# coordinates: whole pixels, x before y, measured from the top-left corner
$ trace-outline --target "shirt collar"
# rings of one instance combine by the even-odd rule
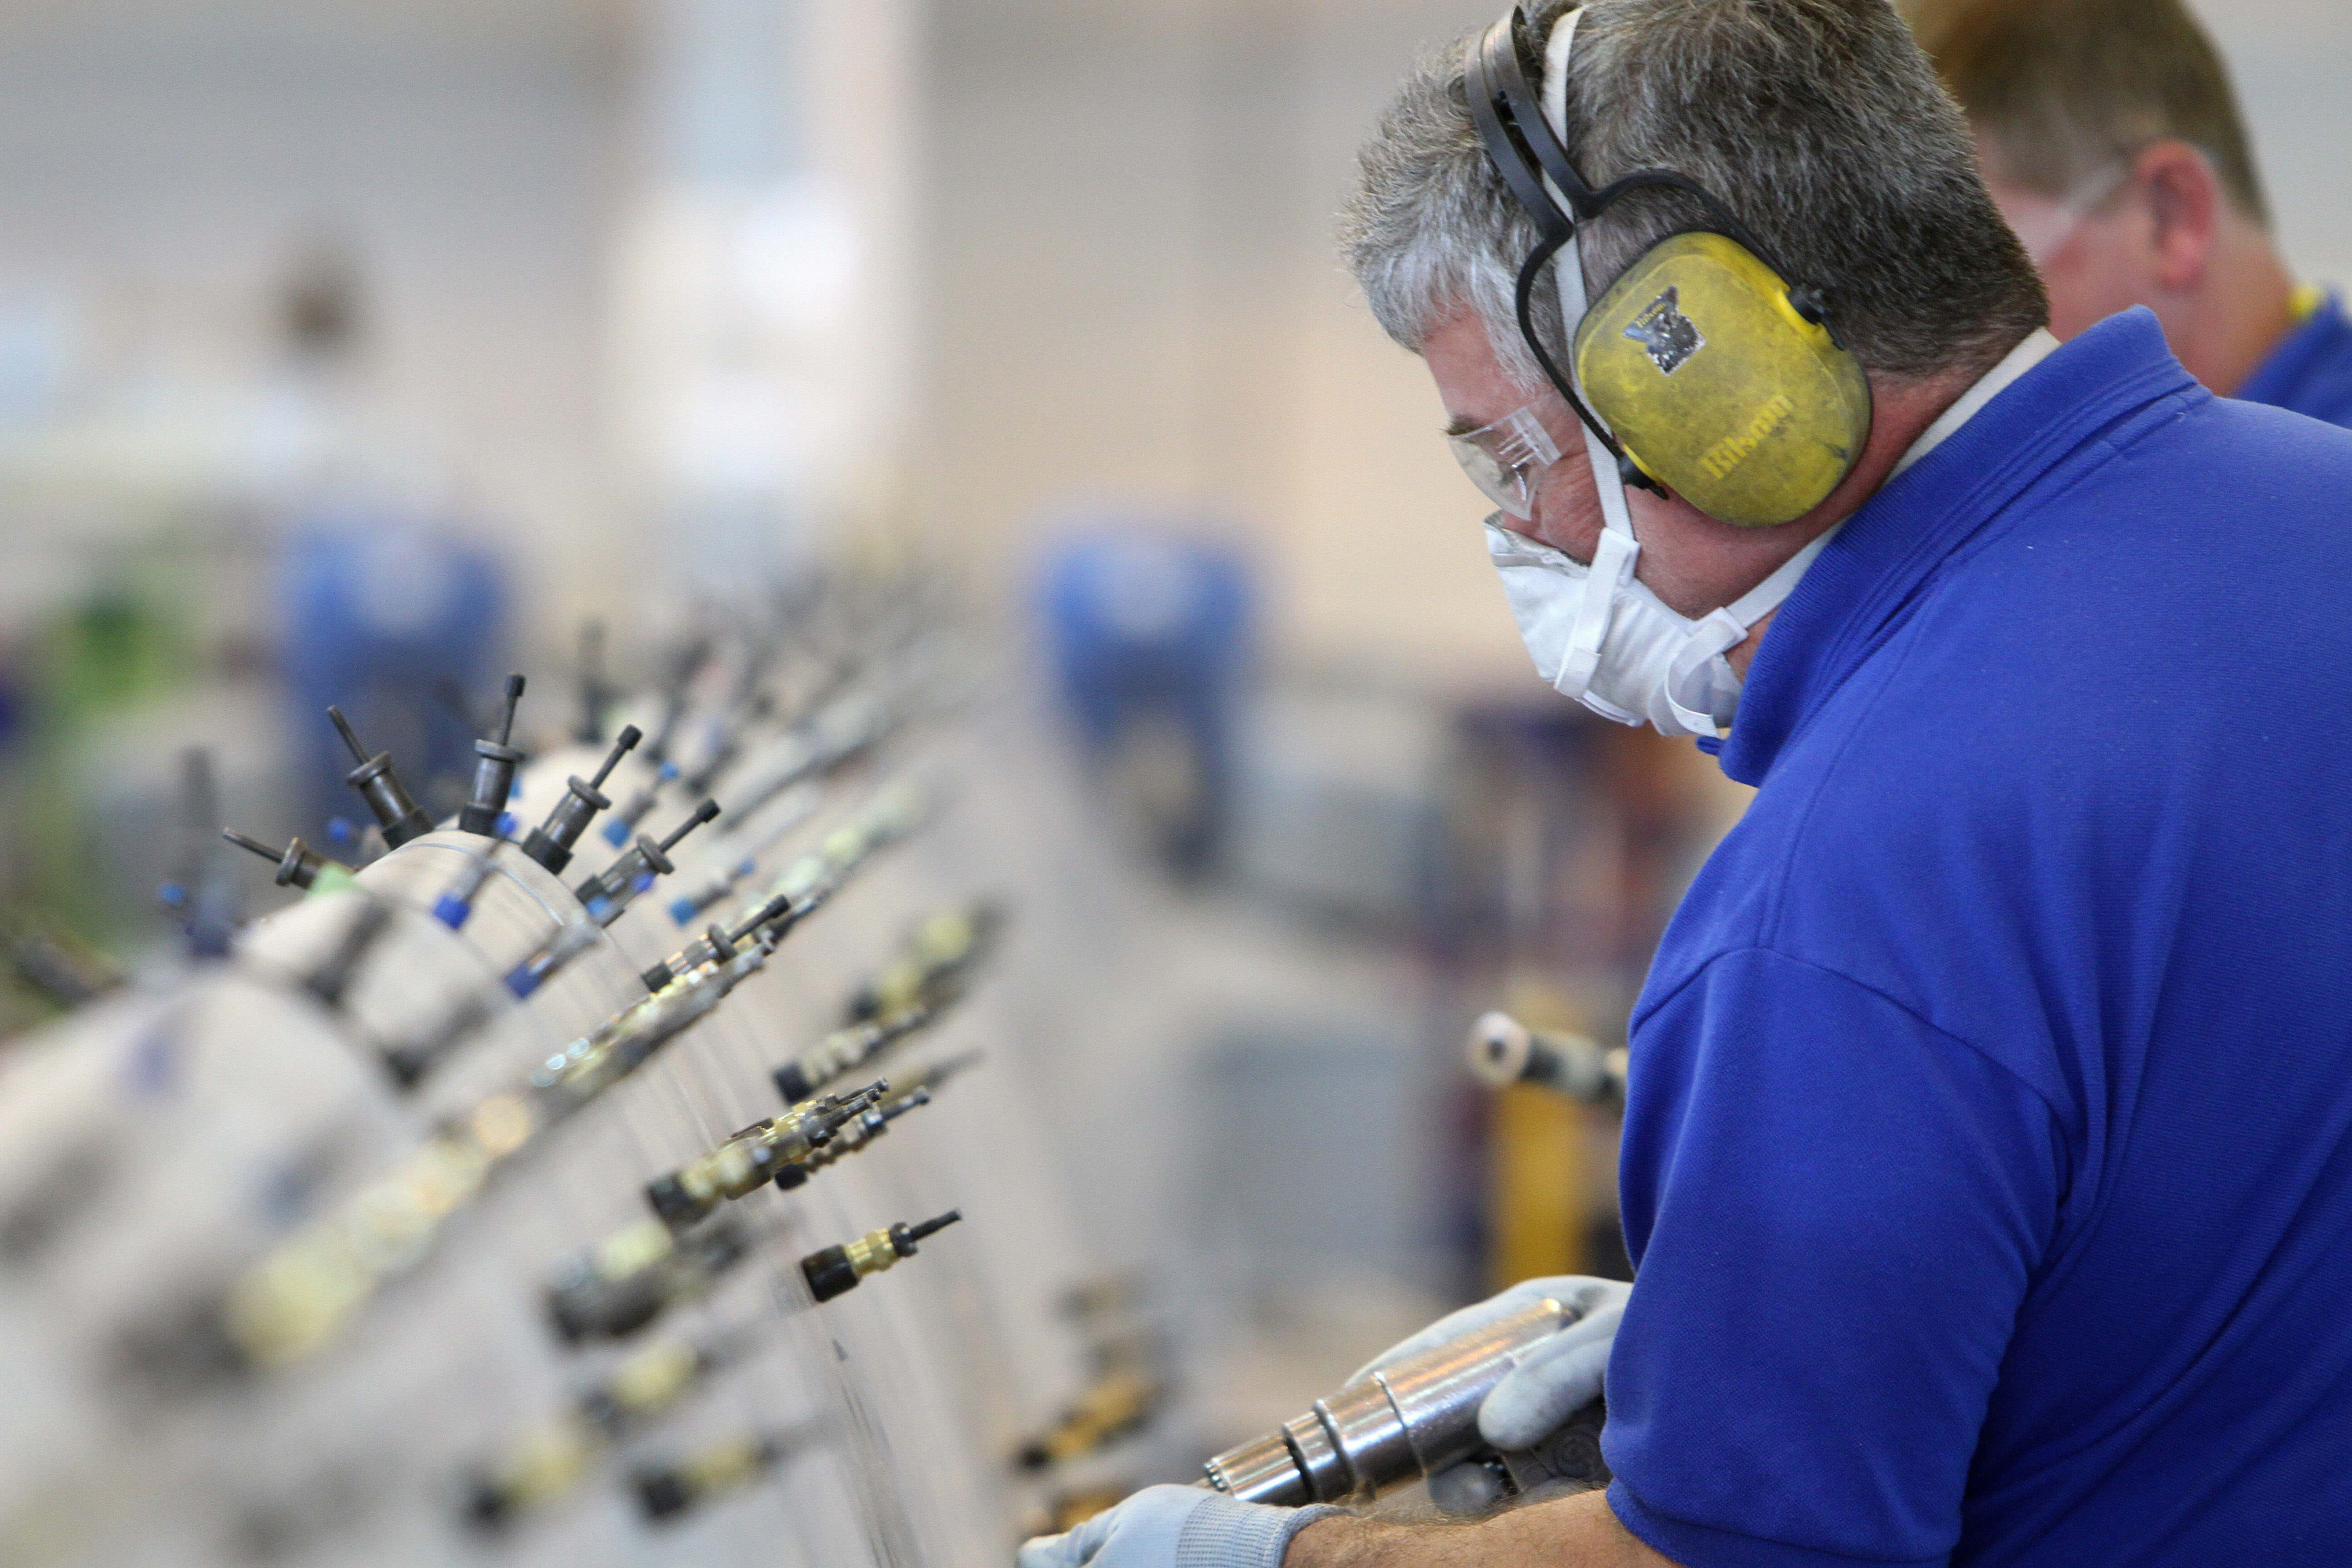
[[[1885,483],[1892,483],[1964,426],[2000,394],[2059,348],[2059,342],[2045,329],[2038,329],[2025,338],[1938,416],[1901,456]],[[1816,543],[1816,560],[1820,550],[1846,526],[1843,521],[1827,531]],[[1706,741],[1702,748],[1720,755],[1720,743]]]
[[[2142,307],[2110,319],[2053,352],[2014,377],[1905,473],[1881,488],[1847,522],[1780,606],[1747,675],[1736,720],[1719,754],[1726,773],[1740,782],[1758,785],[1808,719],[1901,621],[1903,609],[1955,550],[2001,513],[2021,492],[2116,422],[2167,396],[2208,397],[2171,355],[2154,316]]]
[[[1941,414],[1901,457],[1889,475],[1888,483],[1899,477],[1955,434],[2003,391],[2061,347],[2058,341],[2047,329],[2036,329]]]

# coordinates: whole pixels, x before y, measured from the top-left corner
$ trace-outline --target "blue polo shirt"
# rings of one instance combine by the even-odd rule
[[[2339,426],[2352,426],[2352,329],[2336,297],[2328,294],[2257,369],[2237,394],[2239,399],[2279,406]]]
[[[1759,792],[1672,922],[1633,1019],[1622,1205],[1639,1277],[1610,1366],[1612,1504],[1634,1533],[1687,1568],[1848,1568],[1857,1563],[2106,1568],[2352,1564],[2352,773],[2340,728],[2352,678],[2352,436],[2275,409],[2211,397],[2170,356],[2152,316],[2134,310],[2059,349],[1862,510],[1803,578],[1766,636],[1720,761]]]

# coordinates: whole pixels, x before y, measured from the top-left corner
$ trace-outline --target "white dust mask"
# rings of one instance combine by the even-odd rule
[[[1667,735],[1716,736],[1729,724],[1742,689],[1725,655],[1744,641],[1756,622],[1780,604],[1831,537],[1819,537],[1748,595],[1696,621],[1677,614],[1632,574],[1641,547],[1613,530],[1601,533],[1594,567],[1579,563],[1561,552],[1502,527],[1499,513],[1486,525],[1489,551],[1538,672],[1555,689],[1604,717],[1627,725],[1648,724]]]

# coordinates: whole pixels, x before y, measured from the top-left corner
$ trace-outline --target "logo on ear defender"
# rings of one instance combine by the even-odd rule
[[[1678,288],[1670,287],[1637,316],[1624,330],[1623,336],[1642,344],[1662,374],[1671,375],[1706,343],[1693,321],[1679,310]]]
[[[1715,445],[1702,457],[1702,465],[1710,478],[1719,481],[1727,478],[1769,438],[1779,433],[1797,410],[1794,402],[1784,393],[1776,393],[1756,414],[1745,430]]]

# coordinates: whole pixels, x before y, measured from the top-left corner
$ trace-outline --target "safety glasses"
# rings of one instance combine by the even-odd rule
[[[2119,159],[2087,175],[2044,212],[2011,219],[2012,228],[2037,269],[2045,266],[2063,249],[2084,223],[2105,206],[2129,181],[2135,169],[2132,158]]]
[[[1466,475],[1486,497],[1511,517],[1523,521],[1531,519],[1534,490],[1544,470],[1560,459],[1561,453],[1530,407],[1523,407],[1501,419],[1467,434],[1448,436],[1448,445]]]

